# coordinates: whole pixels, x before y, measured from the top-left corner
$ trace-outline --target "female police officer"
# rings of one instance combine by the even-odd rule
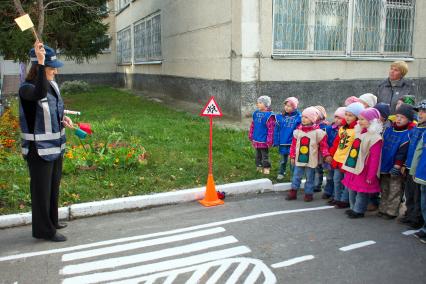
[[[63,63],[57,60],[54,50],[36,40],[30,55],[32,64],[25,81],[19,89],[20,107],[20,118],[22,153],[27,162],[30,175],[30,186],[32,206],[32,233],[34,238],[50,240],[56,242],[66,241],[66,237],[61,234],[57,233],[57,229],[65,228],[66,224],[58,223],[58,202],[59,190],[62,168],[62,160],[65,148],[65,127],[73,127],[72,120],[64,115],[64,105],[58,87],[54,79],[58,67],[63,67]]]

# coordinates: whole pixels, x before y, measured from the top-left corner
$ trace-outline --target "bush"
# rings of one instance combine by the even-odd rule
[[[88,92],[90,91],[90,87],[88,83],[83,81],[76,80],[74,81],[68,81],[64,82],[61,86],[61,92],[64,94],[74,94]]]

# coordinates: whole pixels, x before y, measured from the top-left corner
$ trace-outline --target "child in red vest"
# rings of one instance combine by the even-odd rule
[[[294,132],[290,152],[291,164],[295,166],[292,181],[292,188],[288,193],[286,200],[293,200],[297,199],[297,191],[300,187],[302,177],[306,174],[306,181],[304,189],[305,194],[304,199],[307,203],[313,200],[313,195],[315,175],[315,169],[318,165],[319,161],[319,154],[321,153],[327,163],[331,163],[331,158],[328,149],[326,132],[320,129],[318,125],[314,123],[319,119],[319,111],[314,107],[307,107],[302,113],[302,123]]]
[[[380,164],[382,143],[383,144],[381,133],[383,127],[380,121],[380,112],[374,108],[369,108],[362,111],[358,117],[358,124],[355,128],[355,139],[348,153],[345,161],[341,168],[346,171],[342,183],[348,188],[349,192],[350,209],[346,211],[349,218],[359,218],[363,217],[368,205],[370,194],[380,192],[379,170]]]

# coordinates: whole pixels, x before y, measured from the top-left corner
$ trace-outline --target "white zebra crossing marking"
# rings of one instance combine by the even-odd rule
[[[195,238],[208,235],[220,233],[225,231],[225,229],[221,227],[211,229],[176,235],[160,238],[126,244],[113,246],[91,250],[89,250],[67,254],[62,255],[62,261],[69,261],[103,255],[131,250],[139,248],[147,247],[174,242]]]
[[[189,253],[207,249],[238,242],[236,238],[232,236],[219,238],[176,247],[140,254],[121,257],[111,258],[91,262],[87,262],[79,264],[66,266],[62,269],[61,274],[65,275],[81,273],[97,270],[111,268],[144,262]]]
[[[67,278],[63,280],[63,284],[76,283],[82,284],[85,283],[97,283],[107,281],[117,280],[124,277],[131,277],[143,275],[187,266],[191,266],[202,263],[220,259],[224,259],[252,252],[246,245],[237,247],[210,252],[187,257],[183,258],[175,259],[144,265],[108,272],[103,272],[86,275]]]
[[[172,276],[175,280],[180,275],[190,272],[194,272],[205,267],[211,268],[220,267],[207,279],[202,280],[208,280],[204,283],[209,284],[217,283],[231,265],[235,264],[246,263],[253,266],[253,269],[243,283],[246,284],[252,284],[256,282],[263,273],[264,279],[263,284],[275,284],[277,281],[276,277],[268,267],[261,261],[257,259],[240,257],[234,258],[222,259],[194,266],[177,269],[175,270],[162,272],[146,276],[112,282],[109,284],[123,284],[152,283],[167,276],[166,281]]]

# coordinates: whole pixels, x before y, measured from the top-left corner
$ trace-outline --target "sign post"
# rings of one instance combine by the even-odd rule
[[[213,170],[212,166],[213,162],[212,155],[213,133],[213,117],[222,117],[222,112],[220,108],[216,102],[213,96],[212,96],[209,101],[203,109],[200,114],[200,116],[206,116],[210,118],[210,132],[209,147],[208,170],[208,175],[206,188],[205,195],[204,199],[199,201],[203,205],[207,207],[219,205],[224,204],[224,201],[218,198],[215,186],[213,175]]]

